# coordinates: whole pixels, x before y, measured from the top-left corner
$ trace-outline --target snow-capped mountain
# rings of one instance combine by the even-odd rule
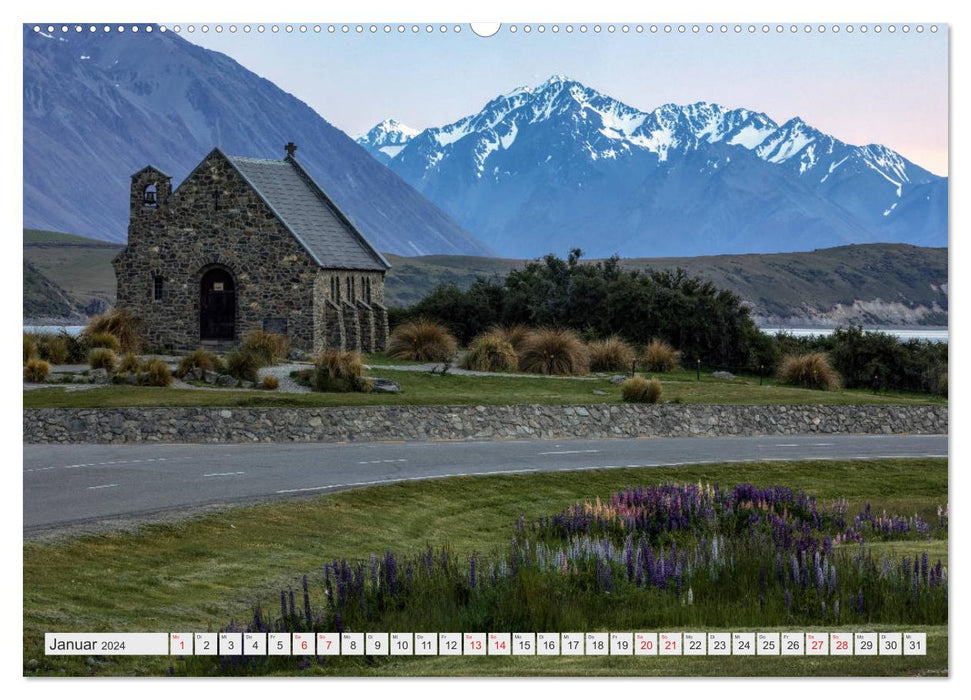
[[[797,117],[779,125],[763,113],[703,102],[687,105],[666,104],[646,113],[563,76],[554,76],[536,87],[522,87],[489,101],[480,112],[444,126],[413,133],[392,121],[382,123],[357,141],[476,236],[506,256],[532,256],[579,246],[590,255],[667,255],[797,251],[850,243],[901,242],[933,246],[947,245],[947,179],[928,172],[883,145],[852,146],[815,129]]]
[[[300,146],[297,157],[379,250],[406,255],[433,254],[488,255],[493,252],[389,170],[373,160],[361,147],[304,103],[224,55],[193,44],[170,32],[41,34],[28,25],[23,28],[23,60],[24,226],[63,231],[105,240],[124,241],[128,224],[130,175],[150,163],[171,174],[176,186],[215,145],[233,155],[282,159],[284,145],[291,140]]]
[[[419,133],[419,130],[400,123],[393,119],[387,119],[374,127],[366,134],[356,139],[358,143],[364,146],[381,162],[386,163],[396,156],[410,139]]]

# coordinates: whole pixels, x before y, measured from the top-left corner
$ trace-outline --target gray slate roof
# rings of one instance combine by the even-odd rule
[[[321,266],[325,268],[356,270],[385,271],[391,266],[371,245],[295,160],[272,160],[227,156],[228,160]]]

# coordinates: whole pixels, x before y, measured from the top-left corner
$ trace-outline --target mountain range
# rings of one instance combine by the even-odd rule
[[[417,130],[388,119],[357,139],[371,154],[491,247],[510,257],[530,257],[577,246],[592,256],[653,256],[798,251],[854,243],[897,242],[936,247],[947,246],[947,182],[882,145],[853,146],[818,130],[797,117],[780,124],[761,112],[704,102],[686,105],[666,104],[648,112],[637,109],[565,76],[554,76],[535,87],[521,87],[488,102],[481,111],[444,126]]]
[[[282,159],[286,142],[297,143],[299,160],[378,249],[408,255],[443,253],[487,255],[491,250],[307,105],[224,55],[195,45],[170,32],[108,33],[100,32],[36,33],[27,25],[23,29],[24,226],[67,231],[102,240],[125,241],[128,221],[130,175],[150,163],[171,175],[176,186],[215,145],[233,155]]]

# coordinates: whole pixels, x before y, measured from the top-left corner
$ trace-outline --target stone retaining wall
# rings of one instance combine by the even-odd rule
[[[123,408],[101,409],[25,409],[24,414],[24,443],[137,443],[158,442],[181,443],[312,442],[448,439],[454,440],[602,438],[773,435],[817,433],[896,434],[945,434],[948,430],[948,408],[943,405],[877,405],[855,406],[804,405],[699,405],[683,404],[637,405],[598,404],[594,405],[432,406],[384,406],[320,408]]]

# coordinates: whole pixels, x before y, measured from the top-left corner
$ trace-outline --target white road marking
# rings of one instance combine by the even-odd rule
[[[816,446],[833,446],[833,443],[814,443],[811,445]]]
[[[409,460],[401,458],[403,459],[386,459],[380,460],[362,461],[356,462],[359,464],[376,464],[399,463],[406,462]]]
[[[217,477],[228,476],[241,475],[246,473],[242,471],[237,472],[217,473],[204,474],[203,477]]]
[[[575,450],[553,451],[537,453],[540,455],[558,455],[575,454],[594,453],[598,453],[602,450],[592,449],[587,449],[585,450]]]
[[[779,447],[799,447],[799,445],[797,444],[777,444],[774,446]]]
[[[87,487],[89,490],[116,487],[119,485],[117,484],[107,484],[103,485],[91,486]]]

